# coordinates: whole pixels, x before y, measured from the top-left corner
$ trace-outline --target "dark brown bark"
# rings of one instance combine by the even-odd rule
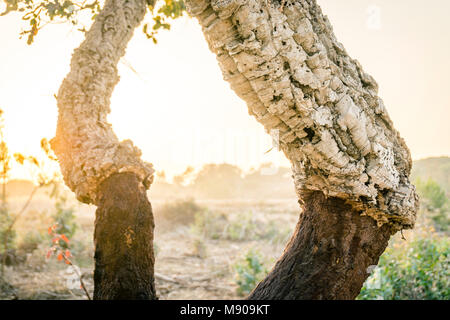
[[[375,220],[367,216],[363,216],[343,200],[338,198],[326,198],[322,192],[313,191],[303,194],[304,205],[296,229],[283,254],[267,277],[249,294],[248,299],[269,299],[273,300],[286,299],[354,299],[359,293],[364,282],[369,275],[367,271],[368,267],[377,264],[379,257],[385,250],[392,232],[388,224],[378,228]]]
[[[113,299],[130,300],[157,299],[154,282],[154,257],[153,242],[154,222],[151,205],[147,198],[145,187],[141,185],[140,181],[134,173],[118,173],[111,176],[100,184],[98,192],[99,196],[96,214],[94,239],[95,245],[94,299],[109,300]]]

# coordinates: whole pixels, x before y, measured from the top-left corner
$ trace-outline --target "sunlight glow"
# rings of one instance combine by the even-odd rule
[[[144,160],[154,163],[156,170],[164,170],[169,176],[182,172],[189,164],[197,167],[209,162],[229,162],[247,170],[268,161],[285,166],[290,165],[281,152],[274,150],[265,155],[272,142],[261,125],[248,115],[246,106],[232,91],[223,79],[214,56],[208,49],[197,21],[185,17],[174,22],[170,31],[161,31],[156,46],[138,30],[129,45],[126,55],[119,65],[121,80],[113,94],[109,119],[119,139],[131,139],[143,152]],[[429,14],[422,15],[424,4],[420,1],[377,1],[377,20],[377,28],[367,28],[367,9],[373,2],[366,0],[349,0],[344,2],[320,0],[320,4],[331,21],[337,36],[351,55],[359,60],[366,71],[374,76],[380,86],[380,94],[396,127],[405,139],[414,159],[432,156],[450,155],[450,127],[447,123],[450,116],[447,74],[450,74],[450,23],[444,13],[449,11],[432,8],[450,8],[450,2],[439,0],[440,5],[428,8]],[[5,112],[5,135],[11,151],[27,154],[39,154],[39,140],[44,137],[51,139],[56,130],[57,110],[54,95],[69,69],[71,53],[83,39],[83,34],[66,25],[48,25],[41,32],[32,46],[27,46],[25,40],[19,38],[21,22],[15,14],[0,17],[0,29],[9,31],[0,33],[0,106]],[[26,176],[22,169],[14,168],[14,176]],[[402,5],[408,4],[409,14],[404,16]],[[429,52],[433,52],[433,59],[429,59]]]

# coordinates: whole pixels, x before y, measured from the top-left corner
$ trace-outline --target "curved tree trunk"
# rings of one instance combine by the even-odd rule
[[[320,191],[312,191],[303,194],[304,208],[293,236],[287,246],[283,255],[269,274],[249,295],[247,299],[354,299],[359,293],[363,283],[369,274],[370,266],[376,265],[380,256],[385,249],[392,232],[390,227],[386,224],[379,228],[372,218],[361,215],[342,199],[336,198],[326,198]]]
[[[59,115],[56,136],[50,143],[58,158],[65,182],[82,202],[97,204],[95,228],[95,299],[156,299],[153,274],[154,261],[153,250],[153,219],[151,207],[145,192],[149,187],[153,179],[153,169],[151,164],[145,163],[140,159],[141,152],[128,140],[120,143],[107,120],[112,92],[119,79],[117,66],[135,29],[143,19],[147,8],[145,0],[106,0],[105,4],[79,48],[73,52],[70,72],[64,80],[59,90],[57,98]]]
[[[151,299],[156,297],[154,282],[154,269],[153,234],[154,224],[151,206],[147,198],[145,189],[139,186],[140,182],[134,173],[120,173],[109,176],[99,187],[99,197],[97,205],[94,239],[95,245],[95,269],[94,278],[95,284],[94,299]]]
[[[344,299],[355,298],[368,275],[366,267],[376,263],[384,250],[391,234],[404,228],[413,228],[418,207],[418,198],[409,180],[411,161],[409,150],[393,126],[382,101],[377,95],[378,87],[374,79],[363,71],[359,63],[349,57],[344,48],[335,38],[330,24],[314,0],[186,0],[186,6],[189,13],[198,19],[210,48],[216,55],[225,80],[229,82],[232,88],[247,104],[250,114],[263,124],[267,132],[278,135],[280,147],[292,164],[294,182],[299,198],[304,200],[305,211],[301,215],[297,229],[283,255],[268,276],[252,293],[248,298],[267,299]]]

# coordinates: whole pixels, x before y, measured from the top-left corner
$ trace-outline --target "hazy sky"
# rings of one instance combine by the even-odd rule
[[[159,34],[159,43],[155,45],[138,30],[129,45],[126,57],[119,65],[121,80],[113,95],[109,119],[120,139],[131,139],[143,150],[143,158],[170,175],[181,171],[188,165],[198,166],[207,162],[229,162],[247,169],[260,163],[270,161],[287,165],[287,161],[281,153],[274,150],[266,154],[271,142],[260,124],[248,115],[246,106],[231,90],[223,78],[214,56],[209,50],[196,20],[184,18],[174,22],[171,31]],[[414,159],[432,156],[450,155],[450,90],[449,86],[450,64],[450,1],[444,0],[317,0],[333,25],[338,39],[342,42],[351,56],[359,60],[366,71],[375,77],[380,87],[380,94],[396,127],[405,139]],[[0,107],[5,111],[6,137],[12,151],[36,154],[39,150],[39,142],[42,137],[52,138],[55,132],[57,115],[56,101],[53,96],[68,71],[72,51],[82,40],[82,34],[67,25],[50,25],[43,29],[32,46],[27,46],[25,39],[19,39],[19,32],[24,25],[19,16],[12,14],[0,18]]]

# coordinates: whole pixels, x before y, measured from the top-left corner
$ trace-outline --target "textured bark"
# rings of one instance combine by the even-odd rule
[[[146,12],[146,0],[127,1],[123,0],[107,0],[103,8],[90,29],[86,34],[86,38],[73,54],[71,64],[71,71],[64,80],[59,90],[57,98],[59,115],[56,136],[51,142],[53,149],[58,157],[65,182],[73,190],[80,201],[87,203],[96,203],[97,189],[101,182],[110,175],[117,172],[134,172],[147,188],[151,184],[153,177],[153,169],[151,164],[145,163],[140,159],[141,151],[134,146],[130,140],[119,142],[110,125],[107,121],[107,115],[110,111],[110,98],[114,88],[119,80],[117,65],[120,59],[125,53],[126,47],[133,34],[135,28],[140,24]]]
[[[117,66],[135,29],[143,19],[147,9],[145,0],[107,0],[81,45],[73,53],[70,72],[62,83],[57,97],[59,114],[56,136],[50,143],[58,158],[65,182],[82,202],[97,204],[95,228],[95,252],[94,299],[156,299],[154,286],[153,223],[152,211],[145,192],[149,187],[153,179],[153,169],[151,164],[145,163],[140,159],[141,152],[128,140],[120,143],[107,120],[107,115],[110,111],[110,98],[114,88],[119,80]]]
[[[409,181],[411,162],[410,153],[403,140],[394,128],[382,101],[377,95],[378,88],[374,79],[363,71],[359,63],[348,56],[343,46],[336,40],[329,22],[314,0],[288,0],[284,1],[248,0],[186,0],[187,11],[199,20],[210,48],[216,55],[224,77],[230,84],[232,89],[247,103],[249,111],[269,131],[278,130],[280,147],[292,164],[295,184],[299,194],[304,190],[318,190],[329,196],[348,200],[355,208],[376,219],[380,226],[386,222],[398,230],[413,227],[418,204],[414,186]]]
[[[359,293],[364,282],[369,275],[369,266],[376,265],[380,256],[387,246],[391,233],[391,227],[385,223],[380,229],[372,218],[361,215],[342,199],[336,198],[326,198],[321,191],[311,191],[303,194],[304,208],[293,236],[287,246],[284,253],[268,276],[254,289],[247,299],[354,299]]]
[[[291,162],[295,186],[300,199],[304,199],[305,210],[301,215],[297,228],[284,253],[271,272],[250,295],[249,299],[354,299],[368,276],[367,267],[376,263],[387,245],[390,235],[401,229],[414,227],[419,198],[409,180],[411,165],[410,153],[403,140],[393,126],[382,101],[377,95],[378,87],[374,79],[364,71],[357,61],[349,57],[344,48],[335,38],[330,23],[314,0],[186,0],[186,6],[189,13],[198,19],[210,49],[215,53],[224,78],[246,103],[250,114],[263,124],[267,132],[278,135],[280,148]]]
[[[113,299],[157,299],[154,282],[154,269],[153,234],[154,224],[151,206],[146,196],[146,192],[135,173],[119,173],[110,176],[99,186],[99,196],[96,217],[94,238],[95,246],[94,299],[108,300]]]

